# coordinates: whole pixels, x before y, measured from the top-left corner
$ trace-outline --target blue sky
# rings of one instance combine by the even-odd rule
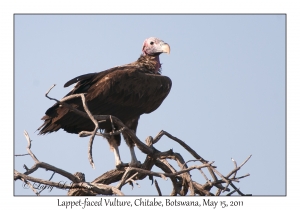
[[[286,190],[285,87],[285,38],[285,15],[279,15],[16,15],[14,28],[15,32],[15,105],[14,150],[15,154],[25,154],[27,143],[23,135],[23,130],[27,130],[32,140],[32,150],[39,160],[71,172],[84,172],[89,182],[103,173],[114,168],[114,157],[105,139],[99,137],[94,141],[93,154],[96,169],[92,169],[87,158],[88,138],[80,138],[76,135],[60,131],[44,136],[38,136],[36,130],[42,123],[41,118],[53,102],[43,96],[54,83],[58,85],[51,91],[50,96],[59,99],[68,93],[71,88],[63,88],[64,83],[70,79],[85,73],[98,72],[134,61],[139,57],[144,39],[153,36],[160,38],[171,46],[171,55],[160,55],[164,75],[171,77],[173,85],[170,94],[163,103],[155,112],[141,117],[138,128],[137,135],[143,142],[148,135],[154,136],[162,129],[183,140],[207,160],[214,161],[219,171],[225,175],[233,169],[232,157],[239,165],[252,153],[252,157],[237,175],[251,174],[236,184],[242,192],[257,195],[285,195]],[[138,181],[140,188],[127,186],[122,189],[126,195],[157,195],[156,189],[149,180]],[[175,142],[165,137],[154,146],[163,151],[171,149],[182,154],[186,161],[194,158]],[[15,158],[15,168],[20,172],[24,171],[23,164],[31,167],[34,161],[28,156]],[[170,180],[157,179],[164,195],[169,195],[172,189]],[[34,195],[31,190],[23,188],[20,180],[15,185],[15,195]],[[120,147],[121,157],[124,162],[130,161],[129,149],[123,140]],[[31,175],[50,179],[52,173],[41,170]],[[65,191],[54,189],[50,192],[44,191],[43,195],[66,195]],[[200,183],[205,182],[200,173],[193,171],[192,178]],[[140,161],[144,161],[145,155],[136,149],[137,156]],[[55,174],[53,181],[62,181],[67,179]],[[153,167],[154,172],[160,170]]]

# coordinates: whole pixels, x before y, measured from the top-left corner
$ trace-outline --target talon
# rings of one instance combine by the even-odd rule
[[[116,164],[116,168],[119,170],[125,167],[128,167],[129,164],[128,163],[126,164],[125,162],[125,164],[122,162],[118,164]]]
[[[123,163],[121,164],[116,165],[116,167],[119,171],[122,167],[123,168]]]

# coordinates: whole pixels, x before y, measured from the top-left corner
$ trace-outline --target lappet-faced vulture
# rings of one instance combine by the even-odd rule
[[[159,56],[162,53],[170,53],[170,46],[162,40],[154,37],[150,37],[143,42],[142,53],[138,60],[129,64],[115,67],[98,73],[92,73],[79,76],[67,82],[64,86],[64,88],[76,83],[75,87],[66,96],[74,94],[85,93],[86,101],[89,109],[93,115],[111,115],[120,119],[132,131],[136,132],[139,118],[143,114],[152,112],[158,108],[169,93],[172,85],[170,78],[161,75],[161,66]],[[66,107],[56,103],[46,111],[45,115],[42,119],[45,123],[38,129],[40,134],[50,133],[62,129],[69,133],[73,133],[77,134],[83,131],[93,131],[95,127],[94,123],[89,119],[81,116],[75,113]],[[109,144],[115,155],[115,163],[117,167],[122,165],[118,149],[121,139],[121,135],[113,135],[107,138]],[[130,149],[131,155],[131,166],[135,166],[139,164],[134,152],[134,142],[126,134],[122,134],[125,140]],[[81,99],[79,97],[64,101],[81,111],[84,111]],[[108,133],[112,131],[112,126],[110,120],[99,123],[99,128]]]

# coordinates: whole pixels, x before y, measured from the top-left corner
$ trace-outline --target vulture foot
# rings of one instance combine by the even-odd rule
[[[141,163],[140,161],[132,161],[129,163],[129,167],[135,167],[140,168],[142,164]]]
[[[130,164],[126,163],[120,162],[122,163],[116,164],[116,168],[119,170],[125,167],[128,167],[129,165]]]

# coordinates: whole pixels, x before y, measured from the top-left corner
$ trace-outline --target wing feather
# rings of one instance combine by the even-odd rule
[[[98,115],[112,115],[117,117],[125,123],[131,119],[136,118],[145,113],[151,113],[159,107],[170,91],[172,83],[169,77],[151,74],[146,74],[131,66],[126,67],[114,68],[97,74],[93,73],[80,76],[68,81],[65,86],[68,86],[77,82],[73,90],[65,96],[78,93],[86,93],[86,100],[89,108],[92,113]],[[68,132],[73,133],[77,133],[83,130],[93,130],[95,125],[88,119],[83,118],[75,114],[66,108],[57,104],[52,107],[45,112],[49,117],[49,125],[57,130],[61,127]],[[77,98],[66,102],[83,111],[81,99]],[[46,125],[41,131],[41,133],[52,132],[51,130],[48,130]],[[101,127],[105,129],[105,124]],[[55,125],[60,125],[59,127]]]
[[[93,77],[99,73],[88,73],[90,74],[85,74],[74,78],[70,80],[66,83],[65,83],[64,87],[67,87],[73,84],[84,80],[88,80],[92,78]]]

